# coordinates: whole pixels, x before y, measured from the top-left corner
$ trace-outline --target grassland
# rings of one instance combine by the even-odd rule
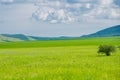
[[[58,47],[62,46],[60,47],[71,46],[90,46],[94,45],[95,46],[96,45],[97,46],[101,44],[106,44],[119,45],[120,43],[120,37],[104,37],[102,38],[87,38],[89,39],[85,38],[80,39],[68,40],[53,40],[39,41],[28,41],[14,42],[4,42],[0,43],[0,48],[35,48],[38,47],[36,48],[41,47]]]
[[[102,55],[97,54],[98,46],[100,44],[112,44],[116,46],[118,46],[120,43],[120,37],[110,37],[106,38],[97,38],[85,39],[67,40],[47,41],[42,41],[22,42],[16,42],[4,43],[0,43],[0,80],[120,80],[120,50],[117,49],[117,52],[116,52],[109,57]]]

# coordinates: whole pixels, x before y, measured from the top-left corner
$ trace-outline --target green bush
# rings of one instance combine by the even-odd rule
[[[112,52],[115,52],[116,50],[115,46],[111,45],[100,45],[99,48],[98,53],[102,53],[107,55],[105,56],[110,56]]]

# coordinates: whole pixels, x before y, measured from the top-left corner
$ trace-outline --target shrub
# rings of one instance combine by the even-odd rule
[[[102,53],[107,55],[105,56],[110,56],[111,54],[111,52],[115,52],[116,50],[115,46],[111,45],[100,45],[99,48],[98,53]]]

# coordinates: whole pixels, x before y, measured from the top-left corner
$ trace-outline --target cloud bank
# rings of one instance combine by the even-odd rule
[[[96,19],[109,19],[120,20],[120,6],[115,4],[116,3],[112,0],[38,0],[38,2],[36,2],[35,6],[39,7],[38,8],[36,11],[36,12],[33,13],[33,17],[38,20],[47,21],[51,23],[64,23],[79,22],[84,20],[87,21],[85,20]]]

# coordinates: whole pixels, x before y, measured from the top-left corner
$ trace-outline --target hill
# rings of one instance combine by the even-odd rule
[[[111,28],[104,29],[92,34],[86,35],[84,35],[80,37],[70,37],[66,36],[56,37],[44,37],[32,36],[28,36],[21,34],[1,34],[0,37],[0,42],[6,42],[21,41],[27,41],[42,40],[63,40],[74,39],[85,38],[100,37],[109,37],[116,36],[120,36],[120,25],[116,25],[118,26],[109,27]]]
[[[102,44],[106,44],[119,45],[120,43],[120,37],[102,37],[100,38],[84,38],[69,40],[51,40],[37,41],[27,41],[13,42],[0,42],[0,48],[29,48],[44,47],[60,47],[65,46],[63,47],[68,46],[92,46],[93,45],[94,46]]]
[[[80,36],[83,38],[90,37],[107,37],[116,36],[120,36],[120,25],[116,25],[118,26],[115,26],[101,30],[97,32],[92,34]]]
[[[40,40],[58,40],[71,39],[75,39],[78,37],[69,37],[65,36],[57,37],[42,37],[32,36],[28,36],[21,34],[1,34],[0,37],[0,42],[7,42],[20,41],[27,41]]]
[[[0,42],[6,42],[19,41],[26,41],[33,40],[33,39],[29,37],[22,34],[1,34],[0,37]]]

